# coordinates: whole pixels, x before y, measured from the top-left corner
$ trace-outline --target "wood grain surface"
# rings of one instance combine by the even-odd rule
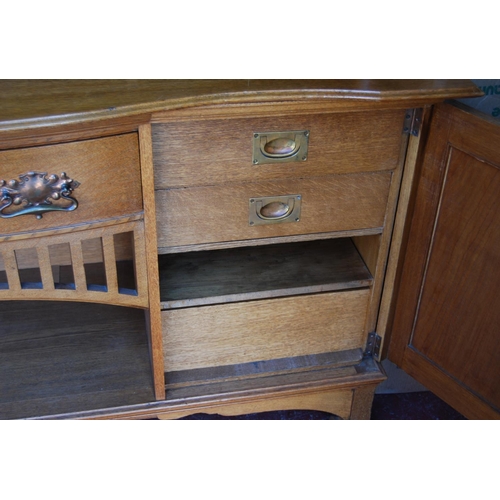
[[[0,288],[0,300],[50,300],[99,302],[136,307],[148,307],[148,291],[144,243],[144,229],[142,220],[115,225],[43,237],[6,241],[1,244],[0,251],[8,285]],[[125,291],[119,288],[118,277],[116,269],[118,252],[114,251],[114,235],[125,234],[127,238],[133,238],[133,275],[134,289]],[[70,265],[74,281],[71,286],[56,286],[57,269],[54,274],[51,248],[58,248],[54,255],[57,260],[54,267]],[[18,268],[18,255],[22,256],[19,260],[35,264],[34,269],[39,271],[40,283],[21,283],[22,270]],[[87,280],[86,267],[95,262],[104,264],[98,282]],[[59,258],[63,253],[69,262],[61,265]],[[88,248],[90,259],[86,256]]]
[[[497,347],[500,318],[499,296],[500,242],[498,200],[500,185],[500,128],[497,123],[456,107],[444,105],[437,108],[432,120],[430,135],[418,188],[399,294],[389,354],[390,358],[468,418],[497,418],[500,414],[500,389],[498,384],[500,359]]]
[[[0,218],[0,236],[15,233],[23,233],[51,228],[68,226],[142,212],[142,197],[137,134],[128,134],[120,136],[55,145],[19,149],[0,152],[0,178],[7,182],[13,179],[19,180],[19,175],[32,171],[59,175],[63,172],[81,184],[73,193],[79,204],[77,209],[71,212],[52,212],[44,214],[42,219],[38,220],[34,215],[23,215],[8,219]],[[64,206],[70,204],[61,199],[59,205]]]
[[[163,340],[166,371],[171,371],[264,360],[359,348],[363,346],[365,338],[364,326],[369,293],[368,288],[359,290],[338,292],[237,303],[171,310],[162,312],[164,336]]]
[[[495,382],[493,375],[500,377],[500,351],[496,348],[500,329],[500,251],[500,213],[497,202],[500,191],[500,163],[496,165],[489,164],[461,151],[452,150],[429,262],[419,307],[422,313],[418,315],[414,331],[412,344],[416,350],[439,365],[445,367],[449,374],[459,379],[474,391],[481,394],[500,410],[500,384]]]
[[[381,102],[403,102],[411,107],[410,103],[438,102],[445,99],[483,95],[470,80],[408,80],[1,80],[0,85],[2,104],[0,112],[0,130],[17,130],[108,119],[174,109],[216,104],[247,103],[318,100],[324,104],[330,99],[341,103],[351,99],[355,101]]]
[[[0,178],[9,181],[28,171],[66,173],[81,184],[73,193],[80,205],[74,212],[0,219],[0,418],[172,418],[203,411],[227,414],[274,409],[315,409],[335,412],[344,418],[368,418],[374,387],[385,377],[372,358],[358,359],[378,316],[407,142],[402,130],[406,110],[451,98],[476,96],[482,93],[468,80],[1,80],[0,85]],[[466,387],[487,386],[482,397],[495,402],[499,395],[490,378],[496,359],[488,325],[465,342],[468,352],[450,360],[442,345],[427,333],[429,324],[419,317],[412,352],[418,349],[454,370],[459,362],[467,368]],[[451,276],[448,281],[455,288],[470,286],[467,299],[481,298],[480,318],[498,324],[495,306],[496,284],[475,255],[497,262],[486,250],[491,236],[482,225],[463,224],[462,254],[476,275]],[[309,152],[307,161],[274,165],[252,165],[252,134],[282,130],[310,130]],[[301,195],[302,213],[296,222],[249,226],[250,198]],[[478,182],[487,202],[498,189],[496,177],[484,173],[484,164],[499,166],[483,150],[468,164],[467,136],[479,141],[483,128],[472,134],[462,130],[463,146],[451,158],[467,166],[464,183]],[[447,254],[450,242],[433,237],[434,251],[455,268],[462,264],[459,254]],[[458,212],[464,221],[479,207],[480,193],[475,191]],[[461,302],[437,284],[438,305]],[[158,252],[188,252],[161,258],[163,281],[158,270]],[[122,293],[124,283],[135,283],[137,296]],[[164,371],[177,376],[165,394]],[[447,184],[453,199],[465,186]],[[477,342],[486,345],[491,353],[476,353]],[[356,250],[351,241],[332,239],[355,236]],[[491,210],[487,215],[492,224],[499,223]],[[396,252],[402,234],[396,226]],[[426,248],[425,236],[414,248]],[[295,244],[294,239],[323,241]],[[125,231],[128,244],[116,235]],[[407,366],[415,366],[414,358],[407,357]],[[432,302],[423,292],[422,304]],[[73,290],[60,286],[73,281]],[[469,330],[477,324],[463,321]],[[230,248],[246,245],[259,249]]]
[[[335,239],[316,242],[310,242],[192,253],[164,256],[160,258],[160,288],[162,307],[166,309],[294,295],[371,286],[372,278],[350,239]]]
[[[177,418],[195,413],[218,413],[229,415],[275,410],[282,408],[304,409],[326,411],[346,419],[351,418],[353,392],[366,387],[374,387],[386,378],[381,371],[379,365],[370,358],[365,358],[353,366],[325,370],[311,370],[299,373],[280,374],[270,377],[251,378],[247,380],[223,381],[219,383],[209,380],[198,385],[174,388],[168,391],[166,400],[126,405],[120,407],[81,411],[39,418],[109,419]],[[367,409],[357,413],[366,415]],[[368,400],[361,397],[359,402]]]
[[[162,340],[162,325],[160,311],[159,277],[157,247],[155,198],[154,193],[151,130],[150,125],[142,125],[139,129],[142,190],[144,199],[144,226],[143,243],[144,253],[142,257],[146,266],[148,303],[149,307],[146,312],[147,326],[156,399],[165,399],[165,385]]]
[[[230,365],[214,366],[206,368],[175,371],[165,373],[166,384],[168,389],[184,387],[249,379],[254,378],[263,378],[271,376],[312,371],[330,370],[336,368],[349,367],[355,371],[354,366],[362,361],[363,353],[359,348],[350,350],[293,357]]]
[[[143,314],[140,310],[94,304],[16,301],[12,302],[0,302],[0,413],[0,419],[37,417],[77,411],[92,410],[154,401],[153,385],[148,357],[148,347]]]
[[[177,246],[274,237],[349,230],[378,228],[384,225],[387,200],[391,179],[391,172],[377,172],[319,177],[291,180],[272,181],[156,191],[158,247]],[[249,199],[267,196],[280,196],[300,194],[302,198],[300,222],[249,226]]]
[[[162,124],[153,124],[153,149],[155,168],[155,189],[190,186],[209,185],[231,182],[247,182],[285,178],[289,179],[343,173],[391,170],[397,168],[405,110],[400,109],[382,112],[349,113],[321,115],[204,121],[196,121]],[[252,144],[254,132],[309,130],[309,149],[306,161],[256,165],[252,164]]]
[[[130,260],[133,258],[133,247],[129,232],[114,234],[114,238],[115,256],[117,261]],[[50,262],[52,266],[60,266],[71,265],[71,257],[66,244],[62,243],[58,244],[53,244],[49,245],[50,253]],[[87,240],[84,261],[86,263],[94,263],[103,262],[102,248],[99,239]],[[17,265],[18,269],[28,269],[37,267],[39,260],[36,254],[16,254]],[[5,270],[0,259],[0,261],[0,271]],[[13,238],[8,241],[16,241]]]

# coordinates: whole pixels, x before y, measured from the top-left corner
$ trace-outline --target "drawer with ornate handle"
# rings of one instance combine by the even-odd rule
[[[246,182],[337,174],[394,170],[397,166],[400,156],[405,110],[385,110],[368,112],[303,115],[280,117],[253,118],[163,123],[153,123],[153,149],[156,189],[222,184],[228,182]]]
[[[0,151],[0,235],[50,229],[135,214],[142,212],[142,202],[138,140],[136,133],[97,139],[4,151]]]

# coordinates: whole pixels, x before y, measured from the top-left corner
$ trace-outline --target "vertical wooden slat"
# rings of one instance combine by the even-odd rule
[[[116,263],[116,259],[114,243],[114,234],[105,234],[102,238],[102,246],[104,259],[105,271],[106,275],[107,289],[108,293],[118,294],[118,281]]]
[[[54,283],[60,283],[60,276],[61,266],[57,265],[53,265],[55,266],[51,266],[52,270],[53,278]]]
[[[136,279],[136,287],[139,297],[144,297],[146,307],[149,303],[148,296],[148,272],[146,262],[146,254],[144,246],[145,235],[144,234],[144,227],[141,225],[137,225],[133,232],[133,246],[134,264]]]
[[[151,124],[139,126],[139,136],[141,171],[141,177],[143,189],[144,220],[145,236],[143,245],[135,245],[136,247],[145,248],[146,259],[149,302],[149,308],[146,314],[150,339],[151,355],[156,400],[165,399],[165,379],[164,375],[165,369],[164,364],[162,338],[162,330],[158,260],[154,182]]]
[[[44,245],[41,245],[37,247],[38,262],[44,291],[45,290],[48,291],[54,290],[54,280],[50,261],[50,257],[48,247]]]
[[[21,286],[15,253],[14,249],[8,250],[2,252],[3,259],[7,276],[8,285],[10,291],[17,292],[21,290]]]
[[[78,292],[85,293],[87,290],[87,285],[83,257],[82,249],[80,240],[70,241],[71,257],[72,265],[75,282],[76,291]]]

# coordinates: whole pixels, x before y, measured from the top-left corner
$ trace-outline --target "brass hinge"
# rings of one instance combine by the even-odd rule
[[[375,332],[371,332],[368,337],[368,339],[366,347],[365,356],[371,356],[377,359],[379,358],[382,338]]]
[[[423,108],[413,109],[407,110],[404,121],[403,132],[414,136],[418,136],[420,132],[422,122],[423,112]]]

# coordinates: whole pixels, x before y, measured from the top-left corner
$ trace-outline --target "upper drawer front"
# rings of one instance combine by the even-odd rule
[[[384,111],[242,119],[212,120],[153,124],[153,148],[155,171],[155,184],[157,189],[176,187],[219,184],[226,182],[238,182],[325,175],[330,174],[391,170],[396,168],[399,156],[404,115],[404,110]],[[307,161],[256,165],[252,164],[252,142],[254,133],[294,131],[305,130],[310,131]]]
[[[36,176],[41,184],[54,174],[60,179],[63,172],[79,184],[70,196],[77,201],[78,207],[71,211],[54,211],[43,213],[42,218],[37,219],[36,214],[28,214],[7,218],[0,218],[0,234],[7,234],[66,226],[140,212],[142,208],[142,201],[138,141],[136,132],[118,136],[61,144],[4,151],[0,152],[0,179],[4,180],[3,190],[11,189],[11,199],[17,195],[24,200],[28,198],[39,197],[35,204],[45,203],[46,196],[53,206],[70,207],[72,202],[61,197],[58,201],[53,199],[47,187],[40,188],[43,196],[30,184],[21,180],[20,176],[29,172],[46,173],[46,176]],[[26,200],[17,205],[12,204],[3,210],[4,215],[23,209],[26,205]],[[12,181],[18,181],[15,186]],[[5,205],[5,200],[0,206]]]
[[[285,180],[197,187],[156,191],[158,242],[159,247],[167,247],[264,238],[383,227],[392,172],[377,172],[372,173],[328,176],[296,180]],[[249,200],[255,198],[294,195],[301,195],[301,212],[299,221],[295,222],[253,226],[249,224]]]

